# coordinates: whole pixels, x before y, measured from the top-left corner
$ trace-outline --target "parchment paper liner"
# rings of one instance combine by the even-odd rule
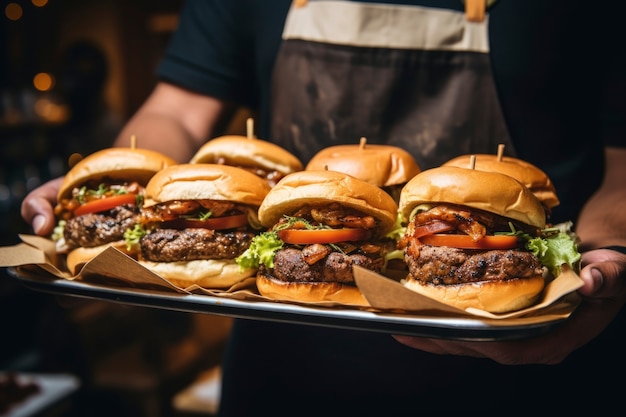
[[[147,269],[125,254],[111,246],[87,263],[77,275],[70,274],[65,266],[64,257],[56,253],[54,241],[41,237],[30,235],[19,235],[23,242],[13,246],[0,248],[0,267],[14,267],[30,271],[39,270],[40,279],[66,279],[126,288],[140,288],[191,294],[203,294],[245,300],[273,301],[261,296],[256,289],[255,278],[250,278],[229,288],[217,289],[207,289],[196,286],[181,288]],[[359,288],[372,307],[354,306],[328,302],[320,303],[293,303],[295,304],[389,312],[421,313],[436,316],[472,316],[485,319],[490,322],[499,322],[503,325],[520,322],[537,323],[568,317],[574,310],[580,301],[575,291],[582,286],[582,280],[570,268],[564,268],[564,272],[546,286],[545,290],[536,304],[528,308],[507,314],[493,314],[482,310],[468,309],[464,311],[437,301],[412,291],[402,286],[397,272],[389,278],[360,267],[354,267],[355,278]]]

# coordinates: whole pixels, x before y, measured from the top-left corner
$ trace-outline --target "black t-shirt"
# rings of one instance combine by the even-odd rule
[[[501,366],[487,360],[431,355],[405,347],[384,334],[255,321],[237,320],[225,362],[223,415],[408,415],[431,414],[433,409],[465,410],[508,413],[542,408],[535,404],[552,399],[552,410],[577,410],[598,400],[600,410],[614,392],[603,378],[609,372],[624,373],[624,346],[619,331],[623,318],[599,338],[558,366]],[[499,0],[490,8],[489,39],[495,81],[503,112],[518,155],[544,169],[555,183],[562,204],[553,211],[553,221],[574,220],[582,204],[597,187],[603,172],[602,152],[604,144],[626,146],[626,110],[624,40],[619,13],[608,5],[581,1]],[[258,136],[270,139],[269,124],[270,80],[284,22],[291,0],[255,1],[231,1],[187,0],[178,29],[158,71],[162,79],[195,91],[251,107],[259,111]],[[394,2],[464,10],[461,0]],[[563,396],[568,390],[581,390],[580,397]]]
[[[625,67],[623,49],[625,34],[620,29],[619,14],[603,8],[590,6],[585,1],[499,0],[490,8],[489,38],[495,81],[504,116],[518,155],[544,169],[554,182],[562,204],[553,210],[553,221],[575,220],[582,204],[598,185],[602,174],[602,143],[626,146],[624,75]],[[160,78],[181,86],[259,110],[257,133],[262,138],[272,138],[268,129],[271,76],[274,62],[281,40],[281,33],[291,0],[275,0],[270,3],[241,0],[237,1],[188,1],[182,13],[181,23],[158,70]],[[395,1],[399,4],[415,4],[463,10],[463,2],[459,0]]]

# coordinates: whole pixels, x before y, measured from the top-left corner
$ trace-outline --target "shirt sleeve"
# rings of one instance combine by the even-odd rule
[[[254,96],[252,84],[254,77],[251,73],[251,42],[246,42],[247,32],[241,28],[251,27],[245,20],[250,18],[249,13],[242,13],[239,9],[241,2],[212,0],[187,0],[182,8],[177,29],[173,35],[157,70],[157,75],[160,79],[196,92],[243,105],[253,106]]]

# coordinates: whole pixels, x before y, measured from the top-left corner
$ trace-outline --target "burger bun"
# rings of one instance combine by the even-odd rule
[[[401,282],[405,287],[422,295],[462,310],[470,308],[478,309],[493,313],[503,313],[520,310],[534,304],[544,288],[545,283],[543,275],[527,278],[520,278],[501,281],[485,281],[473,283],[467,283],[452,285],[445,285],[425,284],[409,276]]]
[[[276,171],[284,175],[293,172],[303,170],[303,163],[295,156],[285,149],[273,143],[259,139],[236,135],[227,135],[215,138],[204,144],[195,154],[191,159],[189,163],[207,163],[214,164],[219,163],[232,166],[253,167],[257,166],[269,170]]]
[[[472,156],[476,157],[475,158],[473,169],[481,171],[488,171],[497,172],[508,175],[516,179],[529,188],[546,207],[550,209],[560,204],[555,187],[546,173],[536,166],[528,162],[518,158],[505,156],[499,157],[493,154],[476,154],[478,155],[463,155],[452,159],[443,164],[443,166],[455,166],[463,168],[469,168]]]
[[[339,203],[346,207],[358,210],[379,220],[381,225],[380,231],[384,234],[393,227],[397,216],[397,206],[393,198],[379,187],[344,173],[323,170],[309,171],[304,170],[287,175],[268,193],[259,208],[259,219],[264,226],[269,228],[278,222],[283,215],[292,213],[306,205],[326,205],[332,203]]]
[[[190,200],[205,199],[231,201],[258,207],[261,203],[270,189],[269,184],[259,177],[248,171],[237,167],[218,164],[206,164],[181,164],[168,167],[155,174],[146,186],[144,207],[149,207],[156,204],[176,200]]]
[[[289,282],[273,279],[259,273],[256,280],[256,285],[260,294],[273,300],[313,303],[330,302],[363,307],[371,305],[356,286],[345,285],[335,282],[297,282],[293,281]]]
[[[107,148],[88,155],[73,166],[66,174],[60,187],[58,195],[59,200],[70,197],[73,189],[84,185],[90,182],[98,182],[104,179],[123,182],[136,181],[144,187],[154,174],[164,168],[177,163],[174,159],[155,151],[145,149],[120,147],[118,148]]]
[[[417,175],[404,186],[400,196],[399,205],[399,210],[404,220],[408,220],[413,209],[420,204],[429,203],[445,203],[462,205],[489,212],[512,219],[542,229],[546,226],[546,216],[544,208],[536,196],[526,187],[511,176],[496,172],[482,171],[452,166],[442,166],[423,171]]]
[[[83,266],[105,250],[112,247],[134,258],[136,257],[136,253],[132,251],[128,251],[127,246],[125,241],[117,241],[93,247],[78,247],[69,251],[66,256],[66,264],[70,272],[75,275],[79,273]]]
[[[403,185],[421,171],[413,156],[403,149],[395,146],[379,144],[362,144],[350,144],[327,147],[315,154],[306,166],[305,170],[327,170],[345,173],[380,187],[387,187],[397,185]]]
[[[241,270],[234,260],[198,260],[171,262],[156,262],[144,260],[139,260],[138,263],[153,272],[157,274],[179,288],[185,289],[195,285],[202,288],[221,289],[226,289],[246,279],[255,275],[256,270],[252,269]]]

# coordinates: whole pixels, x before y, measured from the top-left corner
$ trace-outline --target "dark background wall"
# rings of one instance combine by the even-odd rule
[[[109,146],[121,126],[134,112],[150,92],[155,82],[154,70],[176,24],[181,0],[73,0],[53,1],[3,0],[0,16],[0,246],[19,243],[18,233],[31,233],[31,228],[20,218],[19,207],[25,194],[45,181],[63,174],[68,168],[68,158],[75,152],[85,154]],[[196,315],[69,299],[28,290],[2,268],[0,272],[0,371],[66,372],[78,375],[83,380],[83,391],[74,415],[167,415],[169,396],[206,366],[219,360],[219,349],[231,323],[224,318]],[[55,83],[48,89],[38,90],[33,81],[39,72],[51,75]],[[125,387],[136,376],[153,383],[140,392]],[[169,354],[185,359],[174,373],[165,359]],[[17,6],[19,18],[8,16]],[[187,352],[182,357],[177,350]]]

